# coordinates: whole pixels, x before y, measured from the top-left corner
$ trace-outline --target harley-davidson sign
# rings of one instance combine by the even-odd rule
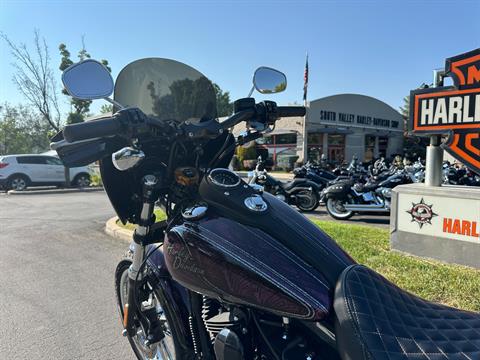
[[[453,156],[476,172],[480,172],[480,48],[448,59],[447,58],[445,68],[446,75],[453,79],[454,86],[430,88],[410,91],[410,121],[411,129],[416,133],[432,134],[449,133],[449,138],[443,147]]]

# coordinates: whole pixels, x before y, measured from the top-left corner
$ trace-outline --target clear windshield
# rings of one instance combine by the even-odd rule
[[[216,118],[216,97],[212,83],[202,74],[193,68],[183,63],[168,59],[156,58],[146,58],[130,63],[119,74],[115,84],[114,99],[124,106],[138,107],[146,114],[167,121],[183,122],[187,120],[194,122]]]

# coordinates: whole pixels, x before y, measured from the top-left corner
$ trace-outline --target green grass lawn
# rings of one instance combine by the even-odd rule
[[[166,215],[163,210],[159,209],[155,209],[154,212],[154,213],[156,217],[156,221],[161,221],[165,219],[166,219]],[[134,230],[136,225],[129,223],[128,223],[124,225],[118,220],[117,219],[117,224],[122,227],[133,231]]]
[[[311,220],[316,224],[336,241],[358,262],[375,270],[402,288],[429,300],[468,310],[480,311],[480,271],[470,268],[456,265],[444,264],[438,261],[428,260],[391,251],[389,247],[389,230],[357,225],[343,224],[334,222]],[[161,220],[166,217],[161,210],[156,210],[157,219]],[[133,225],[127,223],[126,228],[133,229]]]
[[[389,231],[382,229],[357,225],[349,225],[332,222],[312,220],[323,230],[339,243],[356,261],[373,269],[381,274],[400,287],[429,300],[468,310],[480,311],[480,271],[468,267],[446,264],[436,261],[423,259],[391,251],[389,247]]]

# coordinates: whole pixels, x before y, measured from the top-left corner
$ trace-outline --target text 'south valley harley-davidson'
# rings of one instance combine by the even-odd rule
[[[305,113],[304,107],[282,107],[271,101],[256,103],[252,97],[235,101],[233,115],[221,123],[216,120],[215,93],[211,82],[195,69],[173,60],[152,58],[135,61],[121,71],[114,87],[109,73],[100,63],[90,59],[71,66],[63,73],[63,82],[69,93],[77,99],[107,98],[114,90],[115,115],[96,120],[68,126],[53,139],[52,145],[67,166],[85,164],[98,160],[106,192],[121,221],[137,223],[129,253],[118,265],[115,275],[116,292],[125,335],[139,359],[406,359],[480,359],[480,315],[428,302],[403,291],[375,272],[354,262],[334,241],[302,215],[270,194],[251,187],[227,168],[236,146],[259,137],[280,117],[301,116]],[[274,93],[286,88],[286,78],[281,72],[262,67],[254,74],[254,86],[261,94]],[[156,222],[152,211],[158,199],[167,213],[167,221]],[[242,121],[251,131],[236,140],[229,130]],[[121,103],[136,107],[123,108]]]

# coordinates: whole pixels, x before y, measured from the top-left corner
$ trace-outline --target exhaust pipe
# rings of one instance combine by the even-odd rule
[[[390,209],[385,207],[385,205],[379,204],[344,204],[343,206],[347,211],[364,212],[390,212]]]

